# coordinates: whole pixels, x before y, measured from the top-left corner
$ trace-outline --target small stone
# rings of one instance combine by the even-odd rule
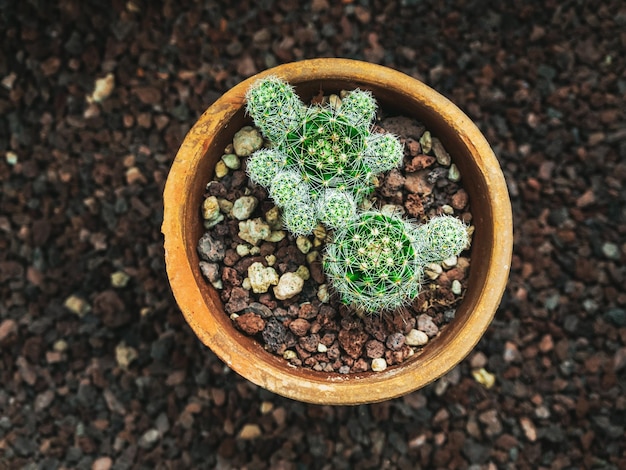
[[[199,266],[204,277],[217,289],[222,289],[223,285],[221,277],[220,278],[219,264],[215,263],[211,263],[204,261],[200,261]]]
[[[127,183],[131,185],[135,183],[146,183],[147,181],[146,177],[143,174],[137,167],[132,167],[127,170],[125,175]]]
[[[422,331],[415,329],[411,329],[405,337],[405,341],[407,345],[412,346],[421,346],[426,345],[429,339],[428,335]]]
[[[429,153],[432,147],[432,139],[431,135],[429,131],[425,131],[420,138],[419,141],[422,150],[425,154]]]
[[[250,248],[248,245],[242,244],[240,244],[236,246],[236,251],[239,256],[242,257],[246,256],[250,254]]]
[[[615,260],[619,260],[620,258],[620,252],[619,248],[616,244],[609,242],[605,242],[602,246],[602,251],[605,256],[610,259]]]
[[[284,239],[287,233],[283,230],[276,230],[271,232],[269,236],[268,236],[263,240],[271,242],[276,243],[277,243]]]
[[[322,241],[326,240],[327,232],[323,225],[319,224],[313,231],[313,236],[314,234],[315,239]]]
[[[268,238],[272,232],[269,225],[260,218],[250,219],[239,222],[239,231],[238,236],[245,241],[256,246],[260,241]]]
[[[218,198],[219,209],[223,214],[232,215],[233,202],[223,198]]]
[[[260,427],[256,424],[245,424],[239,433],[238,438],[244,440],[249,440],[257,438],[261,436],[261,431]]]
[[[265,267],[261,262],[256,262],[248,267],[248,276],[253,293],[266,293],[271,285],[277,285],[279,281],[278,275],[274,268],[270,267]]]
[[[263,138],[260,132],[256,128],[249,126],[245,126],[234,135],[233,142],[234,152],[241,157],[249,156],[254,152],[262,147],[263,142]]]
[[[283,226],[282,218],[281,217],[279,208],[277,206],[273,206],[272,208],[268,210],[265,214],[265,219],[268,225],[270,226],[271,230],[280,230]]]
[[[456,266],[458,261],[457,256],[451,256],[451,257],[444,259],[441,263],[442,267],[445,269],[450,269]]]
[[[252,289],[251,283],[249,278],[247,276],[242,282],[242,288],[243,288],[248,291]]]
[[[447,204],[441,206],[441,210],[443,214],[448,215],[453,215],[454,213],[454,208],[451,206]]]
[[[434,280],[438,278],[441,274],[443,271],[442,267],[439,264],[435,263],[429,263],[424,269],[424,273],[429,279]]]
[[[277,260],[275,255],[273,254],[271,254],[264,257],[268,265],[269,266],[273,266],[276,262]]]
[[[304,279],[295,273],[289,272],[282,275],[279,280],[278,285],[273,289],[275,297],[280,300],[284,300],[292,297],[300,293],[304,285]]]
[[[206,198],[203,202],[202,207],[202,211],[203,219],[208,222],[213,222],[217,220],[221,214],[218,200],[215,196],[211,196]]]
[[[311,265],[314,263],[316,263],[319,255],[319,252],[314,250],[306,254],[306,260],[309,265]]]
[[[613,363],[614,367],[614,371],[617,372],[626,367],[626,347],[621,347],[623,348],[618,349],[614,356]]]
[[[18,156],[15,152],[11,151],[7,151],[5,156],[7,164],[11,166],[13,166],[17,164],[18,160]]]
[[[53,350],[57,352],[65,352],[68,348],[68,344],[65,340],[62,339],[56,340],[53,345]]]
[[[607,311],[604,316],[615,325],[619,327],[623,327],[626,326],[626,309],[617,308],[612,308]]]
[[[298,236],[296,240],[296,244],[298,248],[303,254],[307,254],[311,250],[312,246],[311,242],[307,237],[303,236]]]
[[[260,332],[265,328],[266,322],[259,316],[253,313],[249,312],[242,315],[237,316],[234,320],[237,327],[244,332],[249,335],[254,335]]]
[[[317,351],[320,353],[325,353],[328,351],[328,347],[322,343],[318,343],[317,347]]]
[[[207,232],[199,240],[197,249],[199,255],[202,260],[212,262],[219,262],[223,260],[225,255],[225,248],[222,241],[212,238],[210,234]]]
[[[454,295],[460,295],[462,292],[462,285],[460,281],[456,279],[454,281],[453,279],[451,286],[451,290]]]
[[[432,149],[439,164],[446,167],[450,166],[451,162],[451,158],[450,156],[438,138],[432,138]]]
[[[229,313],[235,313],[239,312],[243,310],[249,305],[250,295],[248,291],[243,288],[233,287],[229,301],[225,305],[225,310]]]
[[[235,154],[226,154],[221,157],[221,161],[222,160],[226,166],[226,167],[232,170],[236,170],[240,168],[241,167],[241,163],[239,157]]]
[[[296,336],[301,337],[306,335],[310,328],[310,322],[305,319],[301,318],[297,318],[289,324],[289,328]]]
[[[135,349],[131,347],[126,345],[124,341],[123,341],[117,345],[115,351],[116,360],[118,365],[121,369],[126,370],[133,361],[138,357],[138,353]]]
[[[53,390],[48,390],[41,393],[36,396],[34,402],[34,412],[39,413],[47,408],[52,402],[54,400],[55,394]]]
[[[100,457],[93,462],[92,466],[92,470],[108,470],[112,467],[113,463],[112,459],[109,457]]]
[[[503,358],[506,363],[518,363],[522,361],[522,357],[515,343],[511,341],[506,341],[504,347]]]
[[[468,202],[469,198],[467,192],[463,189],[459,189],[456,193],[452,195],[451,202],[452,207],[457,210],[461,210],[465,208]]]
[[[110,96],[114,88],[115,84],[115,78],[113,73],[108,73],[105,77],[97,79],[95,82],[94,90],[92,94],[86,98],[88,103],[98,103],[103,101]]]
[[[321,284],[318,289],[317,296],[318,300],[323,303],[328,303],[330,299],[330,295],[328,291],[328,288],[327,284]]]
[[[270,413],[274,408],[274,406],[272,402],[267,401],[263,401],[261,404],[259,409],[262,415],[263,414],[264,415]]]
[[[157,429],[152,428],[145,432],[141,437],[138,442],[139,447],[143,449],[149,449],[157,442],[160,437],[159,433]]]
[[[92,310],[88,303],[82,298],[75,295],[71,295],[65,300],[64,305],[68,310],[80,317],[82,317]]]
[[[304,280],[306,281],[306,280],[310,279],[310,273],[309,269],[305,266],[304,265],[300,265],[297,269],[295,273],[299,276]]]
[[[284,351],[283,356],[284,359],[287,360],[295,359],[297,357],[297,353],[294,351],[289,349]]]
[[[385,348],[384,344],[380,341],[374,339],[366,342],[365,346],[366,356],[372,359],[381,358],[385,352]]]
[[[339,96],[335,94],[331,94],[329,97],[328,102],[331,108],[336,110],[337,108],[338,110],[341,105],[342,101],[340,97]]]
[[[220,179],[224,177],[228,174],[229,170],[225,163],[221,160],[216,163],[215,170],[215,177],[216,179]]]
[[[387,367],[387,363],[385,359],[383,358],[376,358],[372,360],[371,367],[372,371],[376,372],[380,372],[385,370]]]
[[[129,283],[130,277],[126,272],[122,271],[117,271],[112,273],[110,277],[111,281],[111,285],[116,288],[123,288]]]
[[[397,332],[389,335],[386,340],[385,344],[390,350],[395,351],[400,350],[404,346],[405,342],[405,336],[401,332]]]
[[[242,196],[235,201],[231,212],[233,217],[239,220],[245,220],[249,218],[252,214],[258,205],[258,201],[255,197],[251,196]]]
[[[18,332],[18,324],[12,319],[5,319],[0,325],[0,342],[11,335]]]
[[[520,424],[522,428],[527,439],[531,442],[535,442],[537,438],[537,434],[536,429],[531,419],[527,417],[521,417],[520,420]]]
[[[492,387],[495,383],[495,376],[483,368],[472,371],[472,375],[476,381],[488,389]]]
[[[432,318],[427,314],[422,314],[418,316],[417,323],[417,329],[423,332],[430,338],[434,337],[438,334],[439,330],[438,326],[434,323]]]
[[[448,179],[453,182],[459,182],[461,179],[461,175],[459,171],[457,166],[454,164],[452,164],[449,169],[448,174]]]

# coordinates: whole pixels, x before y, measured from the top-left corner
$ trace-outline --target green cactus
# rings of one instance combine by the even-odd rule
[[[396,137],[389,135],[373,134],[371,130],[376,111],[376,103],[370,92],[358,90],[351,91],[338,107],[315,105],[306,107],[296,95],[293,87],[274,76],[257,81],[246,94],[247,110],[256,125],[272,145],[271,152],[265,149],[255,152],[248,160],[247,171],[253,181],[266,187],[277,205],[285,210],[287,201],[293,206],[293,201],[274,197],[283,193],[272,188],[278,182],[274,179],[283,171],[298,172],[309,191],[310,200],[315,203],[325,197],[327,190],[333,189],[349,194],[348,198],[358,203],[373,191],[376,175],[401,164],[403,156],[403,146]],[[324,212],[327,205],[318,204],[317,221],[332,221],[336,215]],[[328,206],[328,210],[337,210],[336,206]]]
[[[468,244],[467,230],[462,222],[452,217],[438,217],[423,225],[417,226],[394,215],[386,215],[380,212],[370,211],[359,214],[355,221],[337,230],[333,241],[327,245],[323,264],[327,275],[343,302],[365,313],[378,313],[399,308],[407,304],[417,296],[420,290],[424,267],[429,263],[442,260],[453,255],[458,255]]]

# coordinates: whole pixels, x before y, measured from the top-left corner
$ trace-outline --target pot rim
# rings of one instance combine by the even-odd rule
[[[255,384],[289,398],[317,404],[356,404],[377,402],[397,397],[416,390],[441,377],[467,356],[487,329],[498,307],[507,282],[513,245],[511,206],[505,181],[498,162],[487,141],[473,122],[449,100],[418,80],[391,68],[349,59],[327,58],[307,60],[278,66],[246,79],[228,91],[204,112],[186,136],[173,162],[164,191],[164,217],[162,226],[167,274],[176,300],[187,321],[201,341],[206,345],[231,368]],[[461,323],[452,328],[448,325],[441,336],[431,341],[446,340],[445,344],[433,347],[425,354],[378,373],[346,374],[317,372],[291,366],[285,361],[265,351],[254,339],[244,336],[232,326],[224,323],[220,315],[230,322],[217,293],[202,277],[194,255],[196,242],[190,239],[189,219],[199,218],[199,205],[190,208],[189,187],[193,185],[196,168],[209,149],[207,137],[225,127],[236,112],[241,112],[245,104],[245,93],[253,82],[268,75],[279,76],[294,85],[327,82],[354,83],[358,86],[378,89],[384,95],[388,89],[395,98],[405,98],[421,108],[420,112],[440,118],[439,126],[449,132],[455,131],[459,146],[471,156],[464,157],[464,164],[479,174],[480,198],[470,197],[473,213],[475,202],[485,204],[489,216],[475,222],[482,232],[491,238],[485,243],[479,260],[473,257],[468,292],[474,288],[469,307],[465,298],[459,307],[468,310]],[[475,263],[481,263],[481,275],[487,282],[482,286],[471,282]]]

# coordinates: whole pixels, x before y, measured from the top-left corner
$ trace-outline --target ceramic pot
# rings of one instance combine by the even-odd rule
[[[403,395],[423,387],[448,372],[472,350],[489,325],[497,309],[507,281],[513,245],[511,208],[505,181],[497,160],[488,143],[474,123],[450,101],[421,82],[395,70],[381,66],[347,59],[316,59],[282,65],[265,71],[242,82],[227,92],[206,110],[186,136],[171,167],[164,193],[164,219],[162,227],[168,278],[176,300],[187,321],[200,340],[211,349],[231,368],[252,382],[271,391],[296,400],[319,404],[358,404],[382,401]],[[266,75],[275,75],[294,85],[305,103],[322,89],[327,93],[358,88],[370,90],[383,109],[419,119],[445,146],[463,176],[463,188],[469,193],[474,229],[468,287],[463,300],[457,309],[455,319],[424,347],[421,353],[383,371],[354,374],[325,373],[292,366],[283,359],[265,351],[259,343],[237,330],[225,312],[218,293],[201,275],[196,245],[203,232],[200,210],[205,186],[212,179],[214,167],[236,131],[251,121],[245,114],[245,93],[253,82]]]

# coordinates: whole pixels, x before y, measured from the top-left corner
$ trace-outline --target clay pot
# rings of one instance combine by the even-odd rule
[[[278,66],[248,79],[231,89],[206,110],[186,136],[171,168],[164,193],[164,219],[162,228],[168,277],[177,302],[187,321],[201,341],[214,351],[228,366],[255,384],[292,399],[319,404],[356,404],[376,402],[400,396],[423,387],[448,372],[472,350],[489,325],[497,309],[507,281],[512,251],[512,215],[506,184],[497,160],[488,143],[473,122],[449,100],[419,81],[397,71],[377,65],[345,59],[316,59]],[[200,210],[205,186],[212,178],[214,166],[237,130],[250,122],[244,111],[244,94],[255,80],[271,74],[282,78],[295,86],[299,95],[306,102],[321,89],[328,93],[358,88],[371,90],[382,108],[418,118],[443,143],[462,174],[464,187],[469,194],[475,229],[467,291],[453,321],[417,355],[384,371],[345,375],[319,372],[291,366],[284,360],[265,351],[259,343],[238,331],[224,311],[219,295],[201,275],[196,245],[203,232]]]

